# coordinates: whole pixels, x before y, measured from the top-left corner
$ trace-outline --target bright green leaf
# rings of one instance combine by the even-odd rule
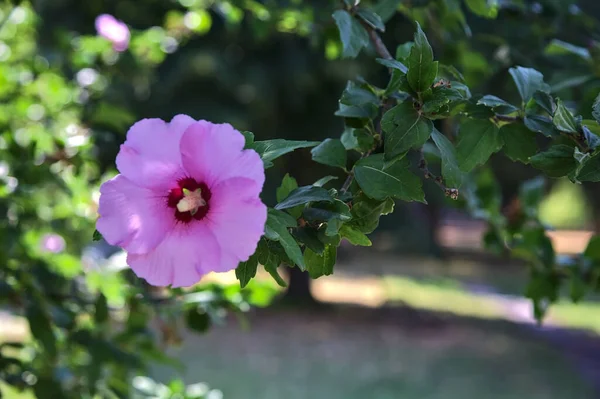
[[[327,245],[322,255],[320,255],[307,248],[304,253],[304,260],[307,270],[312,278],[317,278],[319,277],[333,274],[333,269],[336,261],[337,253],[337,247],[331,245]]]
[[[357,229],[347,224],[345,224],[340,228],[339,232],[342,237],[348,240],[352,245],[359,246],[370,246],[373,244],[368,237],[363,233]]]
[[[299,187],[298,186],[296,179],[292,177],[287,173],[282,180],[281,186],[276,190],[276,198],[278,202],[282,201],[294,190]]]

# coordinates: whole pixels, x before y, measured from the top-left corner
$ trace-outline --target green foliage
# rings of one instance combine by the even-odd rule
[[[407,78],[410,86],[421,98],[421,93],[425,92],[430,89],[437,75],[438,69],[438,62],[433,62],[433,51],[426,37],[419,24],[417,22],[417,31],[414,37],[414,44],[411,49],[408,59],[408,67]]]
[[[467,172],[472,171],[476,166],[485,164],[490,156],[501,149],[503,143],[498,128],[493,122],[486,120],[469,119],[461,124],[459,136],[456,148],[459,167],[462,171]]]
[[[312,159],[316,162],[326,165],[346,169],[347,158],[346,149],[339,139],[326,139],[318,146],[312,149]]]
[[[338,27],[343,48],[343,56],[349,58],[354,58],[360,53],[361,49],[369,44],[368,33],[361,25],[350,13],[344,10],[338,10],[333,13],[333,17]]]
[[[433,130],[433,124],[430,120],[426,118],[417,110],[413,106],[410,101],[405,101],[385,113],[382,119],[381,124],[382,128],[386,134],[384,147],[386,160],[391,160],[400,155],[404,154],[412,148],[420,148],[429,138]]]

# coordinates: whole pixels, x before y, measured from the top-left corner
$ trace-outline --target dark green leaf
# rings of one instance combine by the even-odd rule
[[[408,81],[405,73],[404,73],[399,70],[392,70],[392,72],[390,80],[384,94],[387,96],[393,96],[401,100],[405,101],[409,97],[407,93],[414,94],[408,83]]]
[[[456,89],[441,86],[433,88],[431,96],[425,99],[422,109],[422,111],[432,117],[436,113],[440,113],[440,110],[443,110],[443,107],[449,104],[458,100],[462,100],[463,98],[460,92]]]
[[[596,98],[593,104],[592,113],[593,116],[595,120],[599,123],[600,123],[600,93]]]
[[[358,8],[357,15],[373,28],[383,32],[385,31],[385,27],[384,23],[379,15],[372,11],[364,8]]]
[[[248,284],[251,279],[255,277],[257,270],[258,264],[258,260],[256,255],[252,255],[246,262],[240,262],[238,266],[235,271],[236,278],[240,281],[240,287],[243,288]]]
[[[483,17],[492,19],[497,17],[498,11],[498,0],[465,0],[465,2],[471,11],[476,14]]]
[[[393,212],[394,206],[393,200],[389,198],[383,201],[376,200],[369,198],[364,194],[360,194],[353,200],[353,206],[351,210],[352,215],[352,219],[348,224],[358,230],[366,234],[369,234],[377,228],[379,221],[381,215],[386,215]]]
[[[330,181],[338,179],[338,178],[339,177],[327,175],[329,176],[324,176],[324,177],[318,180],[314,183],[313,182],[313,186],[319,187],[323,187],[325,185]]]
[[[359,129],[347,128],[344,132],[341,137],[341,142],[346,150],[356,150],[360,152],[366,152],[373,148],[374,142],[374,138],[367,130],[363,129]]]
[[[397,9],[402,0],[379,0],[372,8],[374,12],[380,16],[383,22],[388,21],[397,11]]]
[[[270,162],[281,156],[297,149],[313,147],[320,143],[317,141],[291,141],[280,139],[273,139],[275,140],[256,141],[251,147],[260,155],[264,162]]]
[[[556,105],[551,95],[546,92],[540,91],[539,90],[534,93],[533,98],[538,105],[543,109],[550,115],[554,114],[556,107]]]
[[[348,205],[337,199],[330,203],[313,203],[311,206],[304,209],[303,214],[304,218],[309,221],[329,221],[333,219],[338,219],[343,222],[348,221],[352,218]]]
[[[433,130],[433,123],[417,111],[416,111],[410,101],[405,101],[386,112],[382,118],[381,125],[385,133],[384,139],[385,143],[384,148],[386,160],[390,160],[406,152],[412,148],[420,148],[429,138]]]
[[[363,233],[356,228],[346,224],[340,228],[339,232],[342,237],[348,240],[352,245],[363,246],[371,246],[372,243],[368,237]]]
[[[296,227],[296,221],[289,215],[281,211],[273,209],[269,209],[265,230],[265,236],[269,239],[280,243],[290,260],[300,267],[302,269],[304,269],[304,265],[302,257],[302,253],[299,246],[288,230],[289,227]],[[261,261],[259,255],[259,261]]]
[[[329,275],[333,274],[333,269],[336,261],[337,253],[337,247],[328,244],[321,255],[314,252],[308,248],[305,250],[304,259],[307,270],[312,278],[317,278],[325,275]]]
[[[541,73],[534,69],[518,66],[515,68],[510,68],[509,71],[516,85],[520,95],[525,105],[532,97],[534,93],[539,90],[543,92],[550,92],[550,87],[544,82],[544,78]]]
[[[405,201],[416,201],[425,203],[421,180],[410,171],[410,162],[405,158],[387,165],[385,163],[383,154],[375,154],[361,160],[355,165],[354,171],[356,180],[366,195],[374,199],[383,200],[389,197],[393,197],[401,199]]]
[[[408,69],[407,76],[409,84],[415,92],[423,92],[429,89],[434,81],[438,71],[438,63],[433,61],[433,52],[425,34],[417,22],[417,30],[414,37],[414,44],[410,52],[408,60]]]
[[[495,96],[491,95],[487,95],[479,99],[477,103],[493,109],[496,113],[504,115],[513,113],[518,111],[519,109],[511,104]]]
[[[553,123],[556,128],[560,131],[567,133],[576,134],[579,130],[577,121],[568,109],[564,105],[560,99],[557,99],[557,105],[556,110],[553,117]]]
[[[26,305],[25,313],[28,321],[31,332],[34,338],[39,341],[49,357],[53,359],[57,356],[57,352],[56,337],[53,330],[50,317],[46,307],[41,300],[35,299]]]
[[[342,56],[345,58],[355,58],[360,53],[361,49],[369,44],[369,38],[367,32],[364,27],[345,10],[338,10],[333,13],[333,17],[338,27],[340,34],[340,38],[342,42]]]
[[[390,59],[377,58],[376,61],[377,62],[382,65],[386,66],[386,67],[394,69],[406,74],[409,68],[399,61]]]
[[[527,128],[534,132],[542,134],[547,137],[552,137],[554,134],[554,126],[551,119],[547,117],[538,115],[529,115],[524,118],[524,123]]]
[[[542,170],[547,176],[556,178],[565,176],[577,168],[577,163],[574,157],[574,148],[566,145],[554,145],[544,152],[542,152],[530,158],[531,165],[536,168]]]
[[[447,186],[451,188],[459,188],[462,184],[463,174],[459,168],[456,156],[456,151],[452,143],[445,136],[435,129],[434,128],[432,135],[433,140],[440,152],[441,159],[442,173],[443,178]]]
[[[345,170],[347,161],[347,156],[345,147],[339,139],[330,139],[328,138],[319,145],[311,150],[312,158],[315,162],[335,167],[341,168]]]
[[[240,133],[242,133],[245,139],[245,144],[244,148],[247,149],[251,149],[253,146],[255,137],[253,133],[248,131],[244,131]]]
[[[323,243],[319,239],[317,231],[313,228],[309,227],[301,227],[293,230],[293,235],[297,240],[303,244],[308,248],[314,252],[318,254],[322,254],[325,248]]]
[[[588,158],[582,166],[577,176],[577,180],[584,182],[600,182],[600,154],[597,154],[592,157]]]
[[[310,202],[321,201],[331,202],[333,199],[330,193],[325,189],[321,187],[311,186],[303,186],[294,190],[282,201],[278,203],[274,208],[278,210],[287,209]]]
[[[600,261],[600,235],[595,235],[590,238],[590,239],[586,248],[584,252],[584,256],[595,261]]]
[[[185,318],[187,327],[196,332],[201,333],[205,333],[210,327],[211,323],[211,319],[208,313],[205,312],[198,308],[194,307],[194,308],[187,310]]]
[[[346,118],[352,118],[367,119],[371,118],[376,114],[377,110],[377,106],[374,104],[366,104],[358,106],[352,105],[348,105],[340,103],[338,110],[333,115]]]
[[[504,125],[500,130],[500,135],[504,143],[504,153],[513,161],[519,161],[526,164],[529,163],[529,158],[536,154],[537,150],[537,146],[535,134],[528,129],[523,125],[519,123],[511,123],[513,124]]]
[[[101,234],[98,230],[94,230],[93,236],[92,239],[94,241],[99,241],[103,238]]]
[[[470,119],[460,125],[460,131],[456,149],[457,159],[460,169],[465,172],[469,172],[479,165],[486,163],[490,156],[501,149],[502,145],[502,140],[499,134],[499,130],[495,124],[488,120]]]
[[[287,287],[287,283],[285,281],[281,276],[278,271],[278,266],[274,266],[271,264],[265,264],[264,267],[266,271],[270,274],[280,287]]]
[[[96,299],[95,308],[94,320],[96,324],[103,324],[108,320],[109,316],[108,306],[106,298],[101,292]]]
[[[372,91],[353,82],[349,81],[346,86],[342,94],[340,101],[340,103],[347,105],[353,105],[358,106],[366,104],[374,104],[376,107],[379,103],[379,98]]]

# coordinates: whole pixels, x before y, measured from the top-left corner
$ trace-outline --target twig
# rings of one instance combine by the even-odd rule
[[[368,33],[370,39],[378,54],[382,58],[392,60],[394,59],[382,40],[378,33],[370,26],[363,21],[363,25],[366,29]]]
[[[419,163],[419,167],[422,171],[425,179],[432,179],[442,190],[446,196],[454,200],[458,200],[459,190],[455,188],[449,188],[445,185],[441,176],[437,176],[430,172],[428,168],[426,160],[422,149],[419,150],[420,158]]]

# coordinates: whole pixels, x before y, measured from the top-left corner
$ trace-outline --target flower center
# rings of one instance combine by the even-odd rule
[[[210,207],[211,191],[205,183],[201,183],[192,178],[185,178],[177,181],[177,187],[170,190],[167,199],[167,206],[174,209],[174,215],[176,219],[181,222],[188,223],[194,220],[201,220],[208,214]]]
[[[194,216],[200,207],[206,206],[206,202],[202,196],[202,190],[203,189],[199,188],[193,191],[183,188],[183,198],[178,202],[176,207],[179,212],[189,212]]]

